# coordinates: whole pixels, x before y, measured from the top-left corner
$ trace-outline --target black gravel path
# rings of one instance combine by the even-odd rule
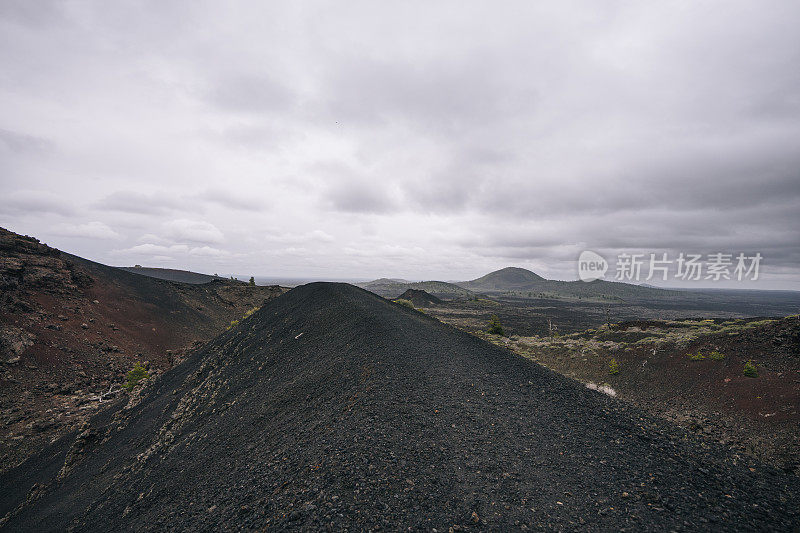
[[[349,285],[316,283],[297,288],[273,301],[152,385],[137,405],[102,414],[77,439],[65,440],[0,478],[5,531],[226,530],[243,529],[294,530],[552,530],[794,530],[800,523],[797,477],[736,458],[721,448],[700,446],[675,430],[537,365],[406,308]],[[43,481],[60,453],[67,464],[59,479]]]

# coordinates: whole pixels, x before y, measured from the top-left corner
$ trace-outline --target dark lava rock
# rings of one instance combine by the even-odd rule
[[[229,530],[520,530],[792,530],[798,526],[799,478],[756,463],[746,464],[722,448],[703,446],[677,429],[513,354],[350,285],[316,283],[297,288],[278,298],[147,386],[136,396],[94,416],[89,430],[73,433],[0,477],[0,528],[6,531]]]

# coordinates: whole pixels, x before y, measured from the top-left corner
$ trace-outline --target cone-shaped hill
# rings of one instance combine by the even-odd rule
[[[447,529],[457,524],[470,530],[535,528],[608,530],[733,529],[791,529],[798,521],[798,478],[759,465],[738,463],[724,449],[700,447],[669,426],[661,425],[601,394],[417,312],[350,285],[317,283],[299,287],[272,301],[143,390],[140,399],[101,413],[80,435],[59,442],[0,478],[5,531],[56,530],[107,531],[128,530],[333,529]]]
[[[471,281],[460,283],[460,285],[472,290],[501,290],[526,289],[540,282],[546,281],[545,279],[531,271],[523,268],[515,267],[507,267],[490,273]]]
[[[408,289],[397,298],[400,299],[404,299],[412,302],[415,307],[428,307],[441,304],[442,300],[430,294],[423,290],[413,289]]]

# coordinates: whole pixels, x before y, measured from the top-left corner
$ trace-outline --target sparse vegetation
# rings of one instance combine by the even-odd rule
[[[690,354],[689,358],[690,358],[691,361],[696,361],[705,360],[706,358],[707,357],[700,352],[695,353],[697,354]]]
[[[717,350],[713,350],[709,355],[709,359],[714,360],[724,360],[726,356]]]
[[[754,378],[758,377],[758,373],[756,365],[751,361],[747,361],[744,366],[743,373],[746,377],[750,377]]]
[[[260,309],[260,307],[254,307],[250,309],[240,318],[242,319],[232,320],[226,330],[229,330],[237,326],[240,322],[240,321],[245,319],[249,317],[254,313]]]
[[[414,305],[410,300],[404,299],[396,299],[395,302],[411,309],[415,309]]]
[[[248,283],[251,286],[256,286],[256,283],[253,276],[251,276]]]
[[[616,359],[612,358],[609,364],[609,372],[612,376],[613,375],[619,374],[620,370],[620,366]]]
[[[497,315],[492,315],[489,320],[489,327],[487,331],[489,334],[498,335],[503,335],[504,331],[499,319]]]
[[[132,391],[141,380],[147,379],[150,375],[146,368],[140,362],[136,362],[133,369],[126,374],[126,382],[121,386],[128,391]]]

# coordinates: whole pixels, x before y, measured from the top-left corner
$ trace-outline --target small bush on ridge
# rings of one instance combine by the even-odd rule
[[[129,391],[133,390],[138,383],[143,379],[148,378],[150,374],[142,364],[138,362],[136,362],[133,369],[129,371],[126,375],[126,383],[123,384],[122,387]]]
[[[489,320],[489,327],[487,331],[489,334],[498,335],[503,335],[504,331],[497,315],[492,315]]]

